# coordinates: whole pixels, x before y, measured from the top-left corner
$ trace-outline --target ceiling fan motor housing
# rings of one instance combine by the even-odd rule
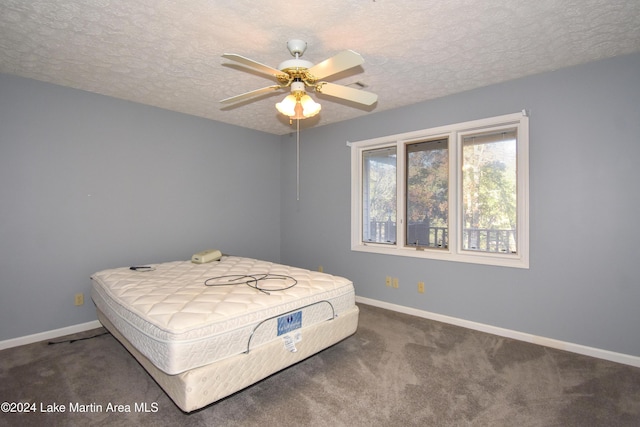
[[[282,71],[287,70],[306,70],[312,67],[314,64],[309,61],[304,60],[300,59],[290,59],[292,60],[287,60],[281,63],[277,68]]]

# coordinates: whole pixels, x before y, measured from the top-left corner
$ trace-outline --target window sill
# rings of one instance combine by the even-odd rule
[[[400,256],[443,261],[458,262],[495,266],[528,269],[529,265],[528,259],[524,259],[521,255],[496,255],[489,253],[482,253],[454,252],[450,250],[436,249],[423,249],[419,250],[412,248],[399,248],[395,246],[371,243],[367,244],[355,245],[351,247],[352,251],[387,255]]]

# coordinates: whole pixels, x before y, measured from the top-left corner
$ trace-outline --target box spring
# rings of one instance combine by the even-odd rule
[[[199,409],[245,388],[277,372],[307,358],[355,333],[357,328],[359,309],[355,306],[342,315],[332,320],[301,329],[302,339],[298,344],[296,352],[287,351],[281,339],[256,348],[248,353],[244,353],[204,366],[175,375],[169,375],[159,369],[122,336],[109,320],[98,310],[98,317],[101,322],[128,350],[154,379],[181,410],[189,412]]]

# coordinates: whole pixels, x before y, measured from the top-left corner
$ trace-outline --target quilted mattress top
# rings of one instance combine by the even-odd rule
[[[178,338],[195,338],[194,333],[209,325],[228,322],[239,317],[246,317],[248,313],[256,313],[256,318],[267,315],[274,315],[273,310],[286,310],[289,305],[316,301],[319,297],[326,299],[353,292],[352,282],[345,278],[324,273],[247,258],[224,256],[221,260],[203,264],[195,264],[189,261],[177,261],[153,265],[153,271],[133,271],[128,268],[118,268],[105,270],[95,273],[92,278],[94,288],[107,299],[116,311],[125,311],[167,333],[166,339]],[[242,284],[219,286],[205,286],[206,280],[223,276],[248,274],[256,276],[269,274],[276,278],[261,281],[260,285],[268,291],[262,292],[253,287]],[[279,275],[294,277],[297,282],[292,286],[292,280],[275,277]],[[226,279],[217,279],[209,282],[218,283]]]

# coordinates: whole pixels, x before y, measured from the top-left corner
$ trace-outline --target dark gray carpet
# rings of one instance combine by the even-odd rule
[[[49,345],[45,342],[0,351],[0,401],[36,404],[36,413],[0,413],[0,426],[118,426],[122,425],[187,426],[391,426],[640,426],[640,369],[508,339],[361,304],[359,332],[342,342],[249,388],[189,415],[181,412],[129,353],[110,335],[68,343]],[[79,405],[101,405],[102,411],[70,413],[70,405]],[[65,405],[66,413],[44,413],[40,410],[54,404]],[[99,329],[64,338],[88,337],[104,331]],[[125,405],[120,408],[131,412],[107,412],[108,405]]]

